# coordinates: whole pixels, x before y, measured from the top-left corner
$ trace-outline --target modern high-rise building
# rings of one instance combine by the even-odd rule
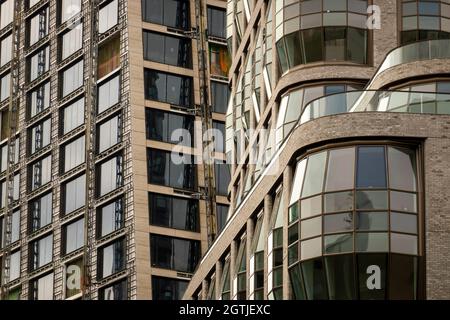
[[[224,132],[229,93],[227,76],[230,63],[226,38],[226,1],[212,0],[0,0],[0,165],[0,231],[1,291],[3,299],[180,299],[197,264],[227,218],[230,173],[225,163],[224,140],[209,131]]]
[[[450,299],[450,190],[450,1],[382,0],[228,0],[227,36],[232,58],[229,80],[232,90],[226,118],[226,154],[231,164],[230,209],[227,224],[202,259],[183,297],[188,299]]]

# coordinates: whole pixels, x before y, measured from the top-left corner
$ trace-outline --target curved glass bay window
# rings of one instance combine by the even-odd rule
[[[346,61],[358,64],[367,64],[368,58],[368,33],[366,24],[368,16],[367,15],[368,1],[364,0],[311,0],[293,1],[285,0],[282,6],[277,0],[276,11],[276,43],[279,61],[282,73],[298,65],[321,61]]]
[[[250,300],[262,300],[264,293],[264,233],[262,232],[263,218],[263,214],[260,213],[256,221],[251,249],[251,254],[249,264],[250,271],[249,274],[250,278],[249,285],[250,290],[249,294]]]
[[[284,194],[281,188],[276,194],[273,205],[270,226],[270,230],[268,236],[268,298],[271,300],[282,300],[283,296],[283,267],[283,224]]]
[[[294,298],[299,299],[417,299],[420,290],[419,281],[419,215],[418,180],[416,151],[413,147],[392,145],[377,145],[371,144],[330,149],[311,154],[300,160],[297,164],[290,201],[288,239],[288,260],[290,277]]]
[[[450,39],[450,2],[446,0],[431,0],[423,1],[416,0],[410,1],[406,0],[402,0],[401,7],[401,45],[421,40],[444,39]]]
[[[220,288],[221,300],[230,300],[230,257],[228,256],[224,264],[222,276],[220,284]]]

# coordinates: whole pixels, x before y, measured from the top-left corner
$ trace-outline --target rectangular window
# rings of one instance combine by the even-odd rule
[[[192,78],[161,72],[153,71],[155,70],[145,69],[144,73],[145,91],[145,99],[167,103],[178,106],[188,108],[192,106],[193,96]]]
[[[117,0],[113,0],[99,9],[99,33],[103,33],[107,31],[116,25],[117,25],[118,21],[118,2]]]
[[[29,224],[31,232],[35,232],[45,226],[49,225],[52,221],[52,193],[48,193],[40,197],[29,202],[28,206],[29,210],[30,222]]]
[[[227,84],[225,83],[218,82],[214,81],[211,81],[211,96],[212,110],[215,112],[225,114],[227,110],[230,92],[230,91]]]
[[[98,257],[98,278],[100,279],[104,278],[121,271],[125,269],[125,239],[120,239],[106,246],[99,249],[97,257]]]
[[[53,253],[53,235],[51,234],[40,239],[34,241],[30,243],[30,269],[35,270],[53,261],[52,255]]]
[[[63,122],[61,126],[62,128],[62,133],[65,134],[84,124],[85,112],[84,98],[82,98],[77,100],[62,108],[61,118]]]
[[[216,207],[216,212],[217,228],[217,232],[220,233],[223,229],[224,228],[228,218],[228,214],[229,206],[225,205],[217,204]]]
[[[230,172],[230,168],[228,164],[216,160],[215,167],[215,174],[216,192],[220,195],[226,196],[228,193],[228,186],[230,182],[231,177]]]
[[[65,297],[68,298],[76,295],[81,293],[81,288],[83,276],[83,268],[84,270],[83,262],[83,258],[79,258],[66,264],[65,269],[65,285],[66,283]]]
[[[194,157],[190,155],[185,155],[181,156],[177,153],[173,155],[174,159],[173,160],[171,152],[147,148],[148,179],[148,183],[167,186],[175,188],[186,189],[194,189],[196,180],[196,168],[194,164]]]
[[[175,279],[152,276],[152,300],[181,300],[187,287],[189,282],[181,280]]]
[[[191,147],[193,147],[194,141],[194,118],[191,116],[166,112],[154,109],[146,108],[146,135],[148,139],[166,142]]]
[[[0,173],[4,172],[7,168],[8,158],[8,144],[6,143],[0,147]],[[15,159],[14,163],[17,164],[19,160],[19,148],[20,146],[18,142],[18,137],[16,137],[15,150],[15,155],[14,153]]]
[[[111,118],[110,118],[97,126],[97,152],[100,153],[108,149],[117,144],[121,141],[121,114],[119,114]]]
[[[28,113],[30,119],[35,116],[50,106],[50,81],[40,85],[28,93]]]
[[[31,46],[47,35],[49,31],[49,8],[45,6],[45,8],[38,10],[38,12],[28,20],[28,45]]]
[[[187,30],[190,25],[190,9],[189,11],[190,3],[188,0],[142,0],[142,19],[147,22],[164,25],[170,27]]]
[[[60,22],[63,23],[70,19],[70,18],[74,16],[81,11],[81,0],[61,0],[60,11]]]
[[[82,86],[83,84],[83,62],[82,60],[62,71],[60,81],[62,81],[61,92],[61,98],[66,96]]]
[[[85,136],[82,136],[68,143],[62,147],[63,154],[62,157],[64,161],[64,173],[80,165],[85,162]]]
[[[200,258],[200,243],[199,241],[176,238],[166,236],[151,234],[150,238],[151,256],[152,266],[155,267],[174,270],[182,272],[193,272]]]
[[[7,194],[7,187],[6,180],[3,180],[0,184],[0,199],[1,197],[0,204],[0,209],[5,207],[6,205],[8,195]],[[17,201],[19,199],[20,183],[20,175],[19,173],[15,175],[14,174],[13,180],[14,178],[13,197],[13,201]]]
[[[33,163],[29,168],[28,174],[30,178],[30,190],[33,191],[38,188],[50,182],[51,178],[51,155],[48,156]]]
[[[53,300],[53,281],[54,277],[53,273],[51,273],[31,281],[30,284],[30,291],[29,295],[31,300]]]
[[[2,67],[11,61],[12,47],[12,34],[10,34],[0,40],[0,67]]]
[[[226,25],[226,10],[215,7],[212,7],[208,6],[207,10],[208,30],[208,34],[212,36],[217,37],[224,39],[226,38],[226,31],[225,33]]]
[[[186,230],[195,232],[199,232],[199,211],[198,200],[175,197],[159,194],[149,193],[149,201],[150,223],[153,225],[166,227],[170,228]]]
[[[97,175],[97,196],[102,196],[118,188],[123,185],[122,159],[122,155],[118,155],[105,161],[98,166]]]
[[[14,14],[14,1],[12,0],[6,0],[1,3],[0,8],[1,15],[0,16],[0,30],[10,24],[13,20]]]
[[[115,105],[119,103],[120,91],[120,75],[118,75],[98,85],[98,112],[99,114]]]
[[[214,144],[215,152],[224,152],[225,148],[225,123],[216,121],[213,121],[214,137]]]
[[[126,280],[122,280],[106,287],[99,289],[99,300],[127,300],[128,295],[127,294],[127,282]]]
[[[104,77],[119,68],[120,64],[120,42],[118,36],[109,40],[105,43],[101,45],[98,51],[98,61],[97,78],[100,79]]]
[[[84,217],[63,227],[64,254],[70,253],[84,246]]]
[[[60,60],[64,60],[82,48],[82,41],[83,27],[82,22],[78,24],[70,27],[68,31],[63,34],[60,38]]]
[[[151,61],[187,68],[192,68],[192,53],[191,40],[186,38],[181,37],[169,36],[158,33],[147,31],[143,31],[144,55],[144,59]]]
[[[20,238],[20,210],[17,210],[13,212],[12,217],[12,222],[11,239],[11,243],[13,243],[19,240]]]
[[[9,281],[13,281],[19,278],[20,276],[20,267],[21,259],[20,250],[19,250],[12,253],[11,252],[10,261],[10,274]]]
[[[110,203],[103,206],[97,210],[97,217],[98,221],[97,236],[100,238],[111,233],[124,227],[123,199],[117,199]]]
[[[210,64],[210,68],[211,74],[218,76],[224,77],[228,77],[228,72],[231,64],[231,60],[226,46],[219,45],[211,43],[209,43]]]
[[[29,82],[31,82],[38,78],[38,77],[42,75],[49,70],[50,64],[50,53],[49,46],[48,46],[44,48],[39,50],[39,51],[29,58],[29,74],[28,72],[29,78]]]
[[[50,144],[51,122],[51,117],[38,123],[29,129],[29,139],[30,137],[29,146],[30,150],[29,154],[31,155],[45,147]]]
[[[79,209],[85,205],[85,194],[86,186],[85,175],[83,175],[64,183],[61,188],[62,190],[62,203],[61,207],[63,208],[63,213],[67,214]]]
[[[10,81],[11,80],[10,73],[9,73],[2,75],[0,79],[0,103],[10,97]]]

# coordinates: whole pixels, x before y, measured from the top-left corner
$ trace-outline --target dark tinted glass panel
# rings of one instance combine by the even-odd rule
[[[301,271],[300,264],[297,264],[289,270],[290,280],[291,285],[293,293],[293,298],[297,300],[305,300],[306,298],[304,290],[302,273]]]
[[[387,254],[359,254],[357,258],[359,288],[359,298],[364,300],[385,299],[386,297],[386,283],[387,261]]]
[[[154,225],[163,226],[171,228],[193,231],[198,231],[199,224],[198,223],[198,201],[193,199],[186,199],[150,193],[149,196],[150,223]]]
[[[221,9],[214,7],[208,7],[207,11],[208,25],[208,34],[213,35],[211,36],[222,38],[226,38],[225,27],[226,29],[226,10]]]
[[[347,31],[347,53],[346,51],[347,60],[357,63],[362,64],[367,64],[367,31],[365,30],[352,28],[348,28]]]
[[[188,281],[185,281],[174,279],[158,277],[152,276],[152,296],[153,300],[181,300],[188,285]]]
[[[225,226],[227,219],[228,215],[228,211],[229,207],[225,205],[223,205],[217,204],[216,208],[217,222],[217,229],[219,234],[223,229]]]
[[[228,185],[229,185],[231,177],[230,176],[230,169],[228,164],[219,162],[215,164],[215,176],[216,188],[216,192],[220,195],[226,196],[227,194]]]
[[[330,61],[336,60],[341,61],[345,60],[345,53],[346,31],[346,27],[330,27],[324,29],[325,53],[325,60]]]
[[[188,29],[189,25],[189,14],[190,16],[189,6],[190,4],[188,0],[142,0],[142,13],[144,21],[158,24],[162,24],[171,27],[182,29]]]
[[[157,62],[181,67],[188,68],[192,68],[192,54],[191,41],[192,40],[180,37],[174,37],[148,31],[144,31],[143,35],[144,55],[144,59]]]
[[[192,117],[185,115],[170,113],[154,109],[146,108],[146,131],[147,139],[155,140],[187,146],[193,146],[194,140],[194,120]]]
[[[105,287],[99,290],[99,300],[127,300],[127,284],[126,280],[124,280],[116,283],[107,287]]]
[[[357,188],[386,188],[386,172],[385,151],[384,147],[358,147],[357,168]]]
[[[211,98],[212,108],[214,112],[222,113],[226,113],[227,108],[228,104],[229,94],[229,89],[227,84],[213,81],[211,81]]]
[[[303,59],[304,63],[308,63],[323,60],[322,39],[322,29],[311,29],[307,30],[302,30],[302,36],[303,44],[302,51],[304,55]]]
[[[151,235],[150,238],[151,256],[152,266],[162,268],[171,269],[183,272],[193,272],[200,258],[200,242],[196,241],[157,235]]]
[[[145,87],[145,97],[146,99],[158,101],[184,107],[189,107],[192,103],[192,79],[188,77],[179,76],[151,70],[145,69],[144,75]]]
[[[417,284],[418,270],[417,257],[401,255],[392,254],[390,258],[389,283],[389,299],[394,299],[409,300],[416,299],[417,291]]]
[[[110,244],[103,248],[99,249],[99,256],[98,261],[99,265],[98,270],[98,277],[103,278],[118,272],[125,268],[125,240],[122,239]]]
[[[325,279],[325,275],[324,264],[321,258],[318,259],[310,260],[302,263],[302,269],[304,280],[306,295],[308,300],[319,300],[328,299],[327,287]]]
[[[328,289],[330,297],[328,298],[335,300],[351,300],[356,298],[355,273],[354,266],[353,255],[338,255],[336,256],[330,256],[325,258],[325,261]]]

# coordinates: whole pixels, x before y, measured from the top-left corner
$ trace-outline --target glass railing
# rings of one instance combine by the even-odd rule
[[[402,46],[392,50],[391,52],[387,54],[386,58],[378,69],[375,75],[372,79],[376,78],[378,74],[392,67],[402,64],[411,62],[435,59],[441,59],[450,58],[450,39],[442,39],[440,40],[430,40],[417,42]]]
[[[297,126],[307,122],[311,120],[326,116],[352,112],[398,112],[428,114],[450,114],[450,94],[408,91],[373,91],[368,90],[364,91],[354,91],[330,95],[319,98],[306,105]]]

